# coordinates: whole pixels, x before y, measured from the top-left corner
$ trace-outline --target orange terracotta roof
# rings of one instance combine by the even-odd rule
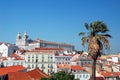
[[[12,57],[13,57],[17,60],[23,60],[18,54],[14,53],[9,56]]]
[[[64,56],[75,56],[77,54],[64,54]]]
[[[105,77],[112,77],[114,75],[115,76],[119,76],[120,74],[120,72],[115,72],[111,73],[113,72],[102,71],[101,74]]]
[[[19,55],[15,53],[14,53],[9,56],[11,57],[19,57]]]
[[[26,68],[20,65],[16,65],[18,66],[11,66],[3,68],[0,68],[0,76],[7,74],[10,72],[16,72],[21,71],[26,69]]]
[[[74,65],[74,67],[72,64],[71,69],[74,70],[84,70],[84,68],[78,65]]]
[[[96,80],[106,80],[102,77],[96,77]]]
[[[12,72],[8,73],[8,80],[31,80],[31,77],[25,72]]]
[[[120,64],[120,60],[119,62],[116,64]]]
[[[17,72],[9,73],[8,76],[8,80],[33,80],[31,79],[35,80],[39,80],[44,77],[46,78],[50,77],[48,75],[43,72],[38,68],[37,68],[33,70],[28,72]]]
[[[48,78],[49,76],[38,68],[35,69],[31,71],[27,72],[31,77],[35,79],[39,79],[44,77]]]
[[[69,68],[72,67],[68,64],[58,64],[57,67],[60,68]]]

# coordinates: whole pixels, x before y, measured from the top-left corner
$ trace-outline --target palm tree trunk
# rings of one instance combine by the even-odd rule
[[[92,72],[92,80],[96,80],[96,59],[93,59]]]

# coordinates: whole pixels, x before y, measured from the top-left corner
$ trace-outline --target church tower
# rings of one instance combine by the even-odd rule
[[[21,48],[26,48],[24,47],[28,46],[28,36],[26,32],[25,32],[23,36],[20,35],[20,33],[17,34],[16,39],[16,46],[20,47]]]
[[[22,42],[23,46],[28,46],[28,36],[26,32],[25,32],[22,38]]]
[[[16,37],[16,45],[19,46],[21,41],[21,37],[22,38],[19,32],[18,33]]]

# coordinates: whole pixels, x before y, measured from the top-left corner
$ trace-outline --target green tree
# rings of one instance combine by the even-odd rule
[[[74,79],[74,75],[69,74],[64,71],[60,71],[52,75],[51,76],[51,77],[47,79],[48,78],[44,79],[46,78],[40,80],[77,80],[79,79]]]
[[[49,80],[49,78],[42,78],[39,80]]]
[[[100,21],[95,21],[91,23],[90,24],[86,23],[84,25],[86,29],[88,32],[87,33],[85,32],[81,32],[80,31],[79,36],[82,36],[81,41],[82,39],[82,44],[84,47],[86,43],[87,44],[88,50],[89,55],[92,57],[93,61],[92,67],[93,65],[92,69],[93,73],[92,71],[92,77],[93,79],[91,80],[96,80],[95,76],[96,78],[96,62],[97,58],[101,56],[103,54],[103,50],[106,49],[110,49],[110,46],[108,38],[111,38],[111,35],[105,33],[109,31],[106,24],[104,22]]]

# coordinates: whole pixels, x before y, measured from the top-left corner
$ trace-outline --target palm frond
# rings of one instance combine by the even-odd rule
[[[93,30],[93,31],[98,33],[99,32],[104,33],[108,31],[109,31],[106,24],[104,22],[100,21],[95,21],[91,23],[91,27]]]
[[[88,42],[88,37],[82,37],[81,41],[82,39],[82,46],[84,46],[86,42],[87,44]]]
[[[108,37],[104,36],[100,36],[102,37],[100,38],[103,43],[105,48],[108,49],[110,49],[110,44],[108,40]]]
[[[90,25],[89,27],[88,23],[85,23],[84,25],[87,30],[90,30]]]
[[[99,50],[102,50],[103,49],[103,45],[101,41],[99,40],[97,40],[97,44],[99,45]]]
[[[107,37],[112,38],[112,36],[108,34],[102,34],[102,36],[106,36]]]
[[[82,36],[86,35],[85,34],[85,32],[81,32],[77,35]]]

